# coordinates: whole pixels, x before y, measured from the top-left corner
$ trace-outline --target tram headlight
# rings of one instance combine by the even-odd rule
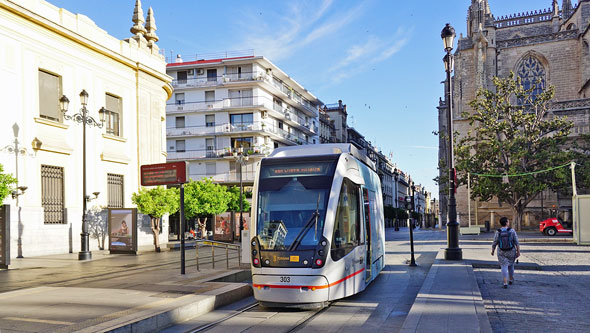
[[[327,245],[327,241],[326,240],[322,240],[320,244],[323,246],[326,246]]]

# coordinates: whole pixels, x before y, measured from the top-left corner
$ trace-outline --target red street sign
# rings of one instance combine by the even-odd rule
[[[167,163],[144,165],[142,165],[140,169],[141,173],[141,185],[144,186],[165,185],[182,184],[187,182],[187,164],[184,160],[179,162]]]

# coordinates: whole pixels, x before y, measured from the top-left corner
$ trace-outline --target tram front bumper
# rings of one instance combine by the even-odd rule
[[[278,303],[310,303],[325,302],[329,300],[329,292],[328,281],[325,277],[320,275],[312,276],[284,275],[272,275],[254,274],[252,277],[254,297],[260,301]]]

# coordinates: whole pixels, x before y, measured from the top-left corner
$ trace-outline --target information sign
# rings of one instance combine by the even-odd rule
[[[156,164],[142,165],[140,169],[141,171],[141,185],[144,186],[167,185],[187,183],[187,165],[186,161],[177,162]]]
[[[110,253],[125,253],[136,254],[137,250],[137,208],[109,208],[108,213],[108,223],[109,245]]]

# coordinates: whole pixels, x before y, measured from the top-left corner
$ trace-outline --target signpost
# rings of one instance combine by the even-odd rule
[[[0,269],[8,269],[8,265],[10,264],[10,205],[0,205]]]
[[[179,230],[181,242],[181,274],[185,274],[185,237],[184,233],[185,229],[184,202],[184,189],[183,184],[187,182],[187,162],[183,161],[178,162],[144,165],[142,165],[140,169],[141,173],[141,185],[144,186],[171,185],[180,185],[180,230]]]

